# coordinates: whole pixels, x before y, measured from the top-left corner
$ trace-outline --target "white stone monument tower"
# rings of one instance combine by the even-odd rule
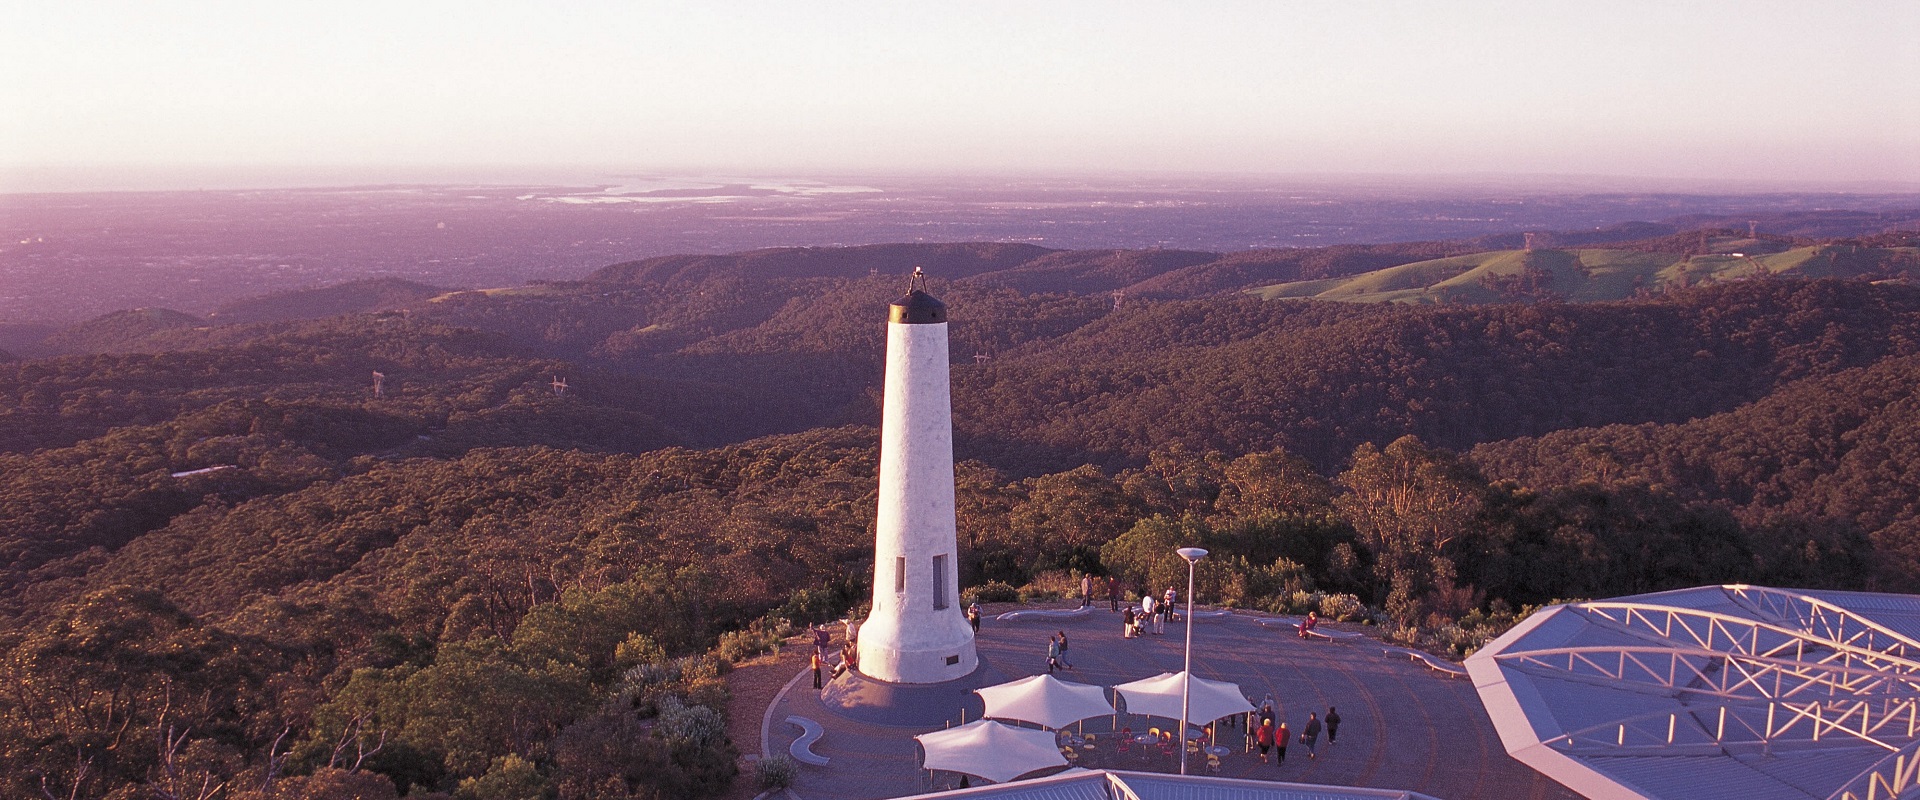
[[[947,307],[925,291],[925,275],[916,267],[907,294],[890,305],[880,446],[878,507],[872,608],[858,635],[858,670],[868,678],[899,684],[930,684],[960,679],[974,672],[978,663],[973,634],[959,602],[947,321]]]

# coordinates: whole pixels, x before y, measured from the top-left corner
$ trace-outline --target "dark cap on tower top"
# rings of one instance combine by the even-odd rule
[[[909,278],[909,293],[890,304],[889,322],[901,324],[927,324],[947,322],[946,305],[926,292],[927,279],[922,267],[916,266]]]
[[[903,324],[926,324],[947,322],[947,309],[945,304],[917,287],[904,296],[890,304],[889,322]]]

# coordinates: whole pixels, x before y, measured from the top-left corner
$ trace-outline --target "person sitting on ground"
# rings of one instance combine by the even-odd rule
[[[1314,630],[1317,626],[1317,613],[1311,610],[1306,618],[1299,624],[1299,636],[1304,639],[1310,637],[1310,632]]]

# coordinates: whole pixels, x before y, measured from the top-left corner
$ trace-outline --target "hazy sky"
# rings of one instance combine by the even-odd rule
[[[683,171],[837,172],[1158,171],[1365,173],[1546,173],[1821,182],[1920,181],[1920,1],[1502,2],[931,2],[355,2],[119,2],[0,0],[0,166],[17,181],[105,167],[335,166],[366,170],[432,167],[576,166]]]

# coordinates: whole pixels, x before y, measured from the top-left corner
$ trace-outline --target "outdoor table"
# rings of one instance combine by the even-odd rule
[[[1211,755],[1224,757],[1230,754],[1231,750],[1224,746],[1214,745],[1204,748],[1204,752]]]

